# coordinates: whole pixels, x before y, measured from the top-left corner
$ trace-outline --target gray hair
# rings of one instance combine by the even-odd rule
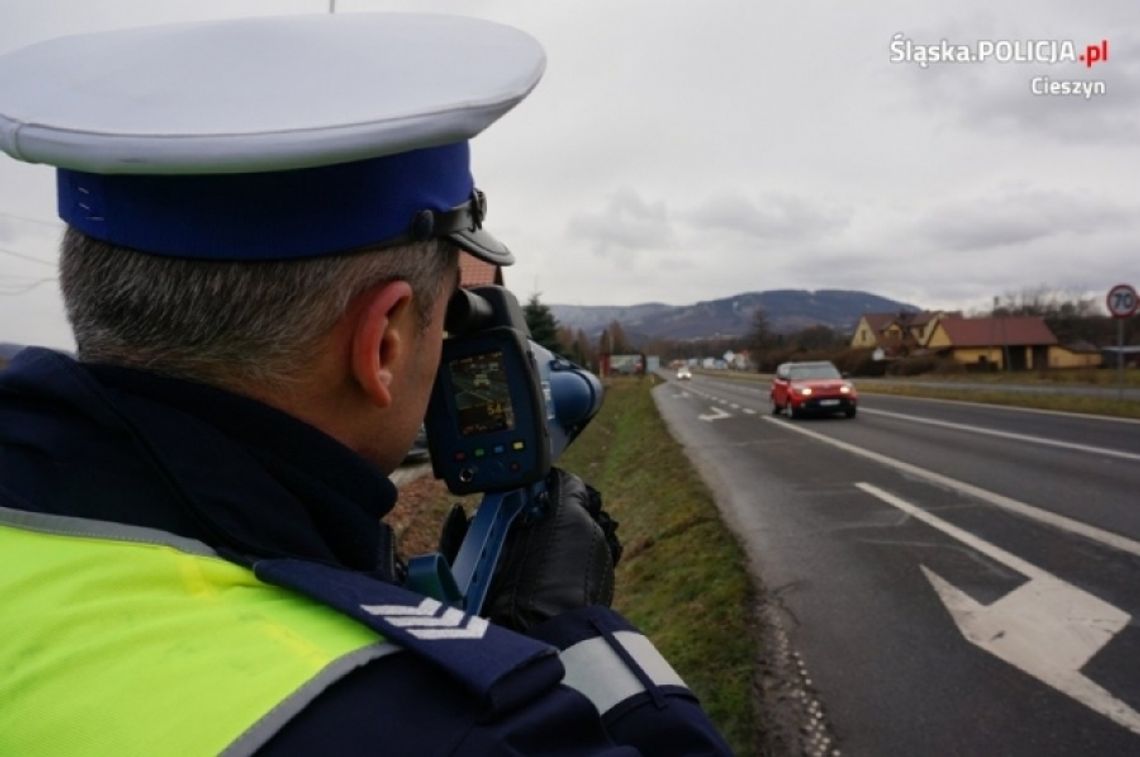
[[[220,262],[159,257],[106,243],[69,227],[61,245],[60,284],[81,360],[142,368],[167,375],[225,386],[278,388],[298,379],[353,298],[373,285],[401,279],[411,285],[421,327],[426,328],[445,277],[456,270],[458,250],[447,241],[435,240],[382,249],[368,248],[341,255],[290,261],[254,262]]]

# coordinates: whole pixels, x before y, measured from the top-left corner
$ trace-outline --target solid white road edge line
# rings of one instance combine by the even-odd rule
[[[975,426],[874,409],[862,407],[862,413],[887,417],[934,426],[1049,446],[1115,457],[1128,460],[1140,461],[1140,454],[1100,447],[1069,442]]]
[[[982,605],[924,565],[920,565],[965,638],[972,644],[992,654],[1135,733],[1140,734],[1140,714],[1083,674],[1079,670],[1131,621],[1130,615],[1122,610],[903,499],[867,483],[855,483],[856,487],[1027,577],[1029,581],[989,605]]]
[[[840,441],[790,423],[764,416],[761,420],[815,439],[860,456],[971,496],[996,506],[1059,529],[1075,533],[1110,547],[1140,557],[1140,543],[1127,537],[1040,508],[893,458]]]

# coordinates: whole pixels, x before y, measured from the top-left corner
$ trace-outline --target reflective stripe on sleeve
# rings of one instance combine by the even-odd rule
[[[603,715],[616,705],[646,690],[641,682],[604,638],[598,637],[582,641],[561,652],[560,657],[566,670],[563,683],[585,695]],[[668,662],[644,635],[630,631],[619,631],[612,635],[651,681],[658,686],[678,686],[687,688],[684,682]]]

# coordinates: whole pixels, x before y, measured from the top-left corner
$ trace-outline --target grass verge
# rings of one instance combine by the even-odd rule
[[[720,519],[713,499],[659,417],[650,392],[650,380],[621,379],[608,382],[604,408],[558,464],[582,477],[602,492],[606,508],[621,524],[619,532],[626,549],[618,569],[615,608],[643,630],[688,683],[735,752],[750,755],[758,751],[757,711],[753,691],[757,654],[753,591],[748,576],[744,554]],[[415,554],[433,549],[440,521],[454,497],[428,477],[402,487],[400,504],[389,519],[399,535],[402,554]]]
[[[1028,371],[976,373],[972,372],[926,374],[912,377],[916,382],[925,380],[945,382],[982,383],[998,385],[1007,384],[1049,386],[1061,386],[1072,385],[1111,388],[1117,386],[1121,376],[1115,368],[1090,368],[1086,369],[1059,369]],[[1129,368],[1123,372],[1124,384],[1128,387],[1140,387],[1140,370]]]

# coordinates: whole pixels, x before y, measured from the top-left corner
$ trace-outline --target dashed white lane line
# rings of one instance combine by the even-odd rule
[[[720,404],[726,405],[732,409],[738,410],[747,415],[757,415],[758,411],[752,408],[744,407],[738,403],[721,398],[696,389],[688,389],[690,393]],[[679,396],[674,395],[675,399]]]
[[[771,417],[761,417],[762,421],[775,424],[780,428],[799,433],[843,450],[981,500],[993,505],[1062,530],[1077,534],[1107,546],[1140,557],[1140,543],[1132,539],[1014,499],[943,475],[824,435],[790,423],[781,422]]]
[[[1119,450],[1075,443],[969,425],[909,415],[888,411],[871,409],[862,407],[863,413],[956,430],[1048,446],[1114,457],[1129,460],[1140,461],[1140,454]]]

